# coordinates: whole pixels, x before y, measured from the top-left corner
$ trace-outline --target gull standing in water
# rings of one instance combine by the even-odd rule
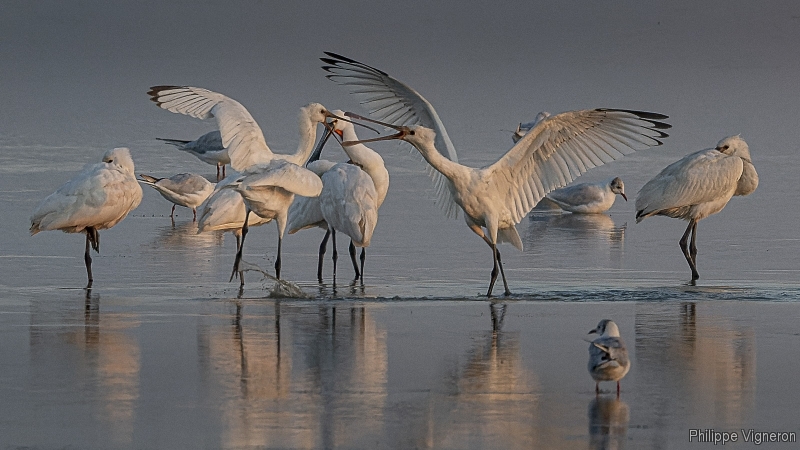
[[[246,108],[238,102],[222,94],[201,88],[181,86],[154,86],[148,93],[158,106],[169,111],[203,119],[215,117],[221,135],[223,147],[228,149],[232,168],[242,174],[229,185],[242,195],[248,212],[245,216],[240,243],[231,276],[231,280],[238,275],[245,237],[247,233],[249,212],[252,211],[264,219],[275,219],[278,229],[278,246],[275,264],[276,278],[280,279],[282,241],[289,208],[295,195],[318,196],[323,186],[317,175],[300,166],[306,162],[313,149],[316,136],[316,124],[321,123],[326,124],[326,118],[334,116],[321,104],[313,103],[301,108],[299,116],[300,142],[294,154],[274,154],[268,147],[262,131]]]
[[[590,342],[589,351],[588,371],[596,383],[596,393],[599,393],[599,381],[617,381],[617,397],[620,392],[620,380],[628,373],[631,364],[625,344],[620,335],[618,327],[612,320],[605,319],[600,321],[595,329],[589,331],[589,334],[598,334],[599,337]]]
[[[197,218],[196,208],[202,204],[211,194],[214,190],[215,185],[199,175],[187,173],[181,173],[168,178],[157,178],[144,174],[140,174],[141,182],[154,188],[165,199],[173,203],[170,218],[174,218],[174,212],[177,205],[192,209],[194,222]]]
[[[613,205],[618,194],[622,196],[626,202],[628,198],[624,192],[624,184],[618,176],[614,178],[596,183],[581,183],[554,190],[545,195],[545,199],[554,202],[559,208],[573,213],[588,214],[597,214],[605,212]]]
[[[220,167],[222,170],[222,178],[225,178],[225,165],[230,164],[230,160],[227,150],[223,146],[220,131],[216,130],[205,134],[193,141],[159,138],[155,138],[176,147],[180,150],[191,154],[207,164],[215,165],[217,169],[217,181],[220,181]]]
[[[748,145],[739,135],[724,138],[718,142],[716,148],[697,151],[668,166],[641,188],[636,199],[636,223],[654,215],[661,215],[685,220],[689,222],[679,244],[692,272],[692,283],[700,277],[696,267],[696,233],[698,221],[721,211],[733,196],[749,195],[757,188],[759,181],[758,175],[752,163]],[[689,234],[692,240],[689,245]]]
[[[351,87],[354,93],[368,96],[363,103],[378,117],[391,123],[368,119],[352,114],[348,116],[374,122],[400,131],[392,136],[359,141],[364,142],[387,139],[401,139],[413,144],[434,170],[433,176],[440,203],[448,215],[457,215],[459,207],[463,212],[468,226],[491,247],[493,258],[493,266],[487,296],[491,295],[499,271],[502,276],[506,296],[510,294],[497,245],[507,241],[522,251],[522,242],[515,226],[547,193],[570,182],[589,169],[612,161],[637,150],[662,144],[660,140],[668,135],[661,130],[671,127],[661,121],[668,116],[647,112],[612,109],[598,109],[567,112],[544,118],[511,149],[494,164],[478,169],[458,164],[455,149],[433,107],[416,91],[379,70],[343,56],[327,53],[330,58],[322,58],[329,78],[338,83]]]
[[[127,148],[116,148],[106,152],[100,163],[89,166],[42,201],[32,214],[30,231],[32,236],[41,231],[60,230],[69,233],[80,232],[86,234],[86,242],[84,258],[88,277],[88,288],[92,287],[93,279],[91,264],[90,247],[99,253],[99,231],[113,227],[127,216],[127,214],[138,206],[142,199],[142,190],[135,177],[133,161]]]

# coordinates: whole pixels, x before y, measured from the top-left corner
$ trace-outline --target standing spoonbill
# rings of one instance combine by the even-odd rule
[[[363,284],[363,271],[365,259],[365,248],[369,246],[374,229],[377,223],[378,210],[387,196],[389,184],[389,175],[382,158],[378,153],[362,144],[342,147],[351,160],[333,165],[329,162],[316,161],[316,167],[323,170],[321,175],[323,190],[318,198],[299,198],[290,213],[290,233],[309,226],[316,226],[326,228],[326,233],[320,246],[318,265],[318,281],[322,281],[322,263],[329,236],[333,235],[333,274],[335,279],[338,255],[335,238],[336,230],[342,231],[351,238],[349,251],[355,274],[355,281],[361,279]],[[345,121],[332,120],[332,127],[320,142],[318,149],[320,153],[330,133],[336,133],[346,140],[353,141],[358,140],[353,124]],[[361,247],[360,268],[356,262],[356,246]],[[339,117],[345,113],[338,110],[333,113]]]
[[[227,150],[223,147],[221,135],[218,129],[205,134],[193,141],[182,140],[161,138],[156,138],[181,150],[191,154],[207,164],[215,165],[217,170],[216,176],[218,182],[220,179],[220,167],[222,170],[222,178],[225,178],[225,165],[230,164],[230,160]]]
[[[759,178],[751,159],[748,144],[738,135],[724,138],[718,142],[716,148],[701,150],[690,154],[665,168],[641,188],[636,199],[636,223],[640,222],[646,218],[655,215],[661,215],[685,220],[689,222],[679,244],[692,272],[692,283],[700,277],[696,265],[696,233],[698,221],[721,211],[733,196],[742,196],[751,194],[758,186]],[[689,234],[692,240],[689,245]]]
[[[198,232],[221,231],[230,231],[235,235],[237,252],[241,244],[242,228],[247,215],[248,227],[257,226],[268,222],[273,219],[264,219],[251,211],[248,213],[241,194],[229,185],[240,174],[233,174],[220,182],[217,188],[202,206],[198,223]],[[240,285],[244,286],[244,274],[239,271]]]
[[[605,212],[613,205],[618,194],[622,196],[626,202],[628,198],[624,192],[624,184],[619,177],[615,178],[595,183],[581,183],[557,189],[546,194],[545,199],[554,202],[559,208],[573,213],[586,214],[597,214]]]
[[[223,147],[228,149],[232,168],[242,174],[230,184],[243,196],[247,211],[242,229],[241,239],[230,280],[237,275],[248,227],[248,218],[250,210],[265,219],[275,219],[278,230],[278,248],[275,262],[276,278],[280,279],[281,247],[289,208],[296,194],[306,196],[318,196],[323,185],[315,174],[300,166],[305,164],[313,150],[316,137],[316,124],[321,123],[327,126],[326,118],[335,116],[319,103],[312,103],[300,108],[299,119],[300,142],[294,154],[274,154],[268,147],[262,131],[246,108],[238,102],[222,94],[201,88],[181,86],[153,86],[148,93],[158,106],[169,111],[203,119],[215,117],[221,136]]]
[[[612,109],[601,109],[574,111],[543,118],[509,151],[493,165],[477,169],[458,164],[455,149],[438,115],[428,101],[410,87],[379,70],[354,60],[331,53],[325,53],[331,58],[322,58],[329,79],[352,88],[353,93],[366,96],[363,102],[375,116],[393,123],[376,122],[399,131],[396,135],[377,139],[402,139],[414,145],[431,167],[439,202],[449,216],[456,216],[459,208],[464,212],[467,225],[491,247],[494,263],[487,297],[491,294],[499,270],[503,280],[506,295],[510,294],[496,244],[509,241],[521,251],[522,243],[515,226],[545,194],[570,182],[589,169],[612,161],[637,150],[662,144],[660,140],[668,135],[661,130],[671,127],[660,121],[668,117],[657,113]]]
[[[113,227],[123,219],[141,203],[143,193],[135,177],[133,161],[127,148],[116,148],[106,152],[100,163],[89,166],[42,201],[36,208],[31,217],[30,234],[34,235],[41,231],[60,230],[70,234],[80,232],[86,234],[86,242],[84,258],[88,277],[87,289],[92,286],[93,280],[91,265],[90,247],[99,253],[99,231]]]
[[[199,175],[187,173],[180,173],[168,178],[157,178],[144,174],[140,174],[141,182],[154,188],[165,199],[173,203],[170,218],[174,218],[174,212],[177,205],[183,206],[191,209],[193,213],[193,221],[197,220],[196,208],[204,202],[211,194],[214,190],[215,185]]]

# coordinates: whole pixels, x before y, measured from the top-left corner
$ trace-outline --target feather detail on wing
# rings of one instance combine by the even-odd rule
[[[322,182],[316,174],[304,168],[283,160],[274,160],[267,164],[256,166],[245,172],[245,176],[239,186],[238,190],[248,190],[272,187],[279,187],[294,194],[309,197],[318,196],[323,188]]]
[[[240,171],[254,164],[264,163],[272,159],[272,153],[267,145],[262,131],[245,107],[238,102],[224,95],[203,88],[179,86],[153,86],[148,93],[154,102],[163,109],[201,119],[215,118],[221,135],[223,147],[228,149],[228,154],[231,160],[231,167],[235,170]]]
[[[661,130],[672,127],[659,121],[668,117],[657,113],[610,109],[595,109],[566,112],[549,117],[541,121],[529,132],[504,156],[488,168],[495,183],[504,187],[504,198],[498,200],[510,205],[514,220],[518,223],[548,192],[566,185],[588,170],[620,158],[635,151],[662,144],[659,139],[669,136]]]
[[[359,97],[361,103],[375,119],[401,126],[420,125],[433,129],[436,133],[435,147],[440,153],[451,161],[458,162],[456,151],[443,124],[432,105],[420,94],[412,88],[382,71],[352,59],[330,52],[324,52],[330,57],[321,59],[326,65],[322,68],[328,72],[327,78],[350,89],[351,93]],[[432,179],[436,193],[438,203],[448,217],[457,218],[459,209],[453,198],[450,181],[439,172],[428,166],[428,172]]]

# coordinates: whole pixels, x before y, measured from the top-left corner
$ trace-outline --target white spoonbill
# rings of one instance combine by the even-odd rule
[[[600,321],[596,328],[589,331],[589,334],[598,334],[599,337],[590,342],[589,350],[588,371],[596,383],[596,393],[599,393],[599,381],[617,381],[617,397],[620,392],[620,381],[629,371],[631,364],[625,344],[620,335],[618,327],[612,320],[605,319]]]
[[[716,148],[697,151],[668,166],[641,188],[636,199],[636,219],[637,223],[652,215],[661,215],[685,220],[689,223],[679,243],[682,251],[692,271],[692,283],[699,278],[696,265],[696,233],[698,221],[722,210],[733,196],[749,195],[757,188],[759,180],[758,175],[752,163],[748,145],[739,135],[724,138],[718,142]]]
[[[193,141],[161,138],[155,138],[176,147],[180,150],[191,154],[207,164],[215,165],[217,170],[217,181],[220,181],[220,167],[222,171],[222,178],[225,178],[225,166],[230,163],[230,158],[227,151],[223,146],[220,132],[217,130],[206,133]]]
[[[242,228],[244,224],[245,215],[247,215],[249,227],[261,225],[272,220],[263,218],[250,211],[248,214],[242,195],[228,184],[240,175],[233,174],[219,183],[220,185],[201,207],[200,216],[198,220],[198,232],[221,231],[230,231],[235,235],[237,252],[241,244]],[[240,284],[244,286],[244,276],[240,270]]]
[[[595,183],[581,183],[557,189],[546,194],[545,198],[556,204],[559,208],[573,213],[590,214],[595,214],[602,213],[610,209],[616,199],[616,195],[621,195],[627,202],[627,197],[624,191],[624,182],[618,177]]]
[[[388,194],[389,176],[382,157],[376,152],[362,144],[343,147],[350,160],[344,163],[335,164],[328,161],[320,160],[310,163],[308,167],[320,175],[323,183],[323,190],[318,198],[298,197],[290,210],[290,234],[304,228],[315,226],[326,229],[326,233],[320,246],[318,265],[318,281],[322,280],[323,259],[329,236],[333,235],[333,254],[334,268],[333,273],[335,278],[338,255],[335,242],[335,230],[343,232],[351,238],[349,251],[355,274],[355,280],[363,279],[363,270],[365,258],[365,248],[369,245],[377,220],[377,212]],[[354,141],[358,140],[353,123],[334,119],[331,123],[332,131],[346,140]],[[320,142],[318,149],[320,153],[331,131],[329,130]],[[360,268],[356,262],[356,246],[361,247]],[[338,116],[344,115],[344,111],[336,110],[332,112]],[[319,157],[316,150],[311,158]]]
[[[671,126],[660,121],[668,116],[647,112],[611,109],[571,111],[544,118],[511,149],[495,163],[485,168],[477,169],[458,164],[455,150],[442,124],[432,106],[414,90],[379,70],[345,57],[327,53],[332,58],[322,58],[329,65],[324,67],[333,81],[352,87],[354,93],[368,96],[364,102],[375,115],[394,123],[376,122],[399,131],[396,135],[377,139],[401,139],[413,144],[439,176],[434,178],[440,200],[446,212],[455,214],[460,207],[464,212],[467,225],[491,247],[493,255],[493,268],[487,296],[491,294],[499,269],[503,279],[506,295],[510,295],[496,243],[509,242],[521,251],[522,243],[515,226],[545,194],[570,182],[589,169],[617,159],[634,151],[661,144],[659,139],[668,136],[662,130]]]
[[[174,218],[174,209],[178,205],[192,209],[194,222],[197,218],[196,208],[202,204],[211,194],[214,190],[215,185],[199,175],[188,173],[180,173],[168,178],[158,178],[143,174],[140,174],[141,182],[154,188],[164,198],[173,204],[170,217]]]
[[[315,174],[300,166],[306,163],[313,149],[316,136],[316,124],[321,123],[326,124],[325,119],[334,116],[321,104],[313,103],[301,108],[299,116],[300,142],[294,154],[274,154],[268,147],[262,131],[245,107],[238,102],[222,94],[196,87],[174,86],[154,86],[148,93],[158,106],[169,111],[203,119],[215,117],[221,135],[223,147],[227,148],[232,168],[242,174],[231,184],[242,195],[248,212],[252,211],[266,219],[275,219],[279,231],[278,249],[275,263],[276,278],[280,278],[281,246],[289,208],[295,195],[318,196],[322,187],[321,181]],[[248,224],[245,219],[242,229],[242,235],[231,278],[237,275]]]
[[[60,230],[69,233],[81,232],[87,236],[84,257],[88,278],[87,288],[91,287],[93,280],[91,265],[90,247],[99,253],[99,231],[112,227],[125,218],[127,214],[139,205],[143,195],[134,173],[134,163],[127,148],[117,148],[105,152],[101,163],[89,166],[42,201],[32,214],[30,231],[32,236],[41,231]]]

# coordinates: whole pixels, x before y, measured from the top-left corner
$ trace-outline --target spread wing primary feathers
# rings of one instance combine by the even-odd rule
[[[201,88],[181,86],[153,86],[148,93],[153,101],[160,107],[174,113],[178,113],[201,119],[216,118],[217,124],[221,134],[223,147],[228,149],[228,153],[234,170],[241,171],[251,165],[269,161],[272,157],[272,153],[267,145],[262,131],[245,107],[238,102],[222,94]]]
[[[647,112],[611,109],[594,109],[567,112],[546,118],[540,122],[497,162],[487,168],[497,184],[504,186],[505,203],[513,206],[512,213],[517,224],[548,192],[567,184],[591,168],[607,163],[638,150],[663,144],[660,139],[668,136],[662,130],[672,127],[660,121],[668,116]]]
[[[420,125],[433,129],[436,133],[435,148],[450,161],[458,162],[457,154],[444,126],[432,105],[420,94],[412,88],[380,70],[346,57],[330,52],[324,52],[330,58],[320,58],[326,65],[322,68],[328,72],[327,78],[350,89],[351,93],[361,97],[361,104],[365,106],[374,118],[390,123],[403,126]],[[438,203],[448,217],[457,218],[459,209],[452,196],[450,182],[439,172],[427,166],[435,187]]]

